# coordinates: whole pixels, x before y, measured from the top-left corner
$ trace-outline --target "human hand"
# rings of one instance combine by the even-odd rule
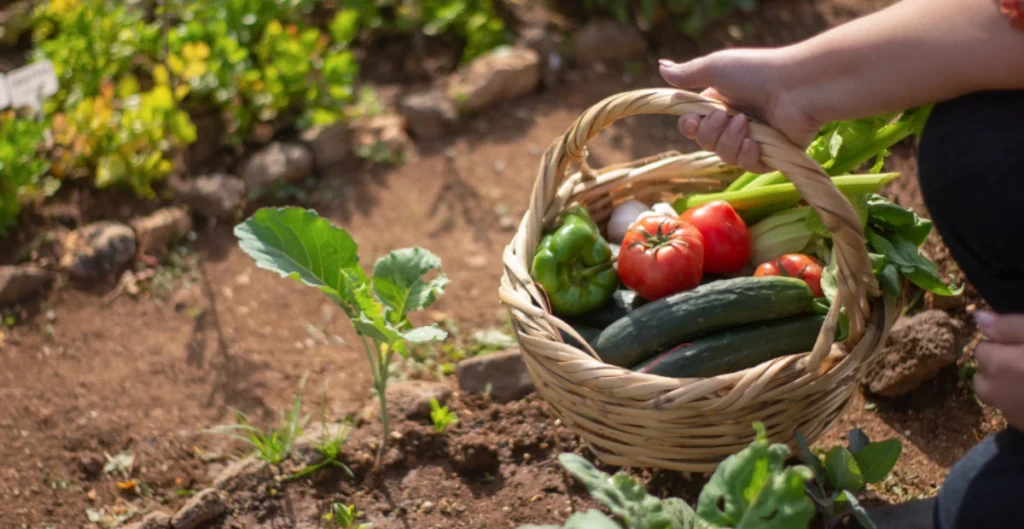
[[[975,379],[975,392],[981,401],[1000,410],[1009,424],[1024,431],[1024,314],[996,314],[984,311],[980,311],[975,314],[979,329],[988,340],[979,344],[974,353],[978,366],[978,373]]]
[[[815,136],[822,123],[813,118],[811,108],[812,98],[800,89],[790,85],[792,68],[788,66],[792,62],[784,49],[731,49],[717,52],[683,63],[675,63],[665,58],[659,61],[661,75],[669,84],[682,89],[707,88],[701,95],[721,101],[766,122],[801,147],[806,147]],[[750,128],[747,116],[741,113],[729,118],[723,111],[714,111],[703,119],[695,114],[687,114],[680,117],[679,128],[683,135],[696,141],[704,150],[716,153],[725,163],[740,167],[750,172],[763,173],[770,169],[761,162],[759,146],[749,137]]]

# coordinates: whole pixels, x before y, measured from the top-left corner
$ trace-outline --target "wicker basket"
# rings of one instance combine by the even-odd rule
[[[543,228],[570,204],[584,204],[602,227],[614,206],[631,198],[650,201],[667,196],[720,189],[740,173],[709,152],[682,154],[672,152],[595,171],[586,165],[586,143],[615,120],[637,114],[706,115],[718,108],[733,113],[722,104],[693,93],[672,89],[647,89],[612,95],[584,112],[564,135],[551,144],[543,157],[529,207],[503,256],[504,270],[498,295],[508,310],[530,374],[538,390],[561,420],[576,431],[602,461],[610,465],[658,468],[704,473],[713,471],[724,458],[744,448],[754,437],[752,422],[763,422],[771,439],[794,447],[794,433],[799,431],[812,443],[835,421],[852,399],[858,376],[883,343],[898,313],[898,300],[882,296],[872,272],[861,225],[851,204],[836,188],[821,167],[781,133],[752,120],[751,136],[759,143],[764,164],[785,174],[831,230],[837,265],[838,293],[813,351],[772,360],[744,371],[708,378],[673,378],[638,373],[603,363],[589,347],[585,351],[564,342],[558,329],[586,343],[571,327],[550,313],[545,295],[528,273]],[[846,307],[850,322],[850,336],[844,343],[832,343],[841,306]]]

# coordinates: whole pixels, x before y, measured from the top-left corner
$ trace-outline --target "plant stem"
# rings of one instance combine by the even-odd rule
[[[380,413],[383,430],[383,435],[379,445],[374,465],[374,469],[378,468],[382,459],[388,437],[389,421],[387,409],[386,387],[387,381],[387,371],[386,367],[382,367],[382,362],[379,356],[379,347],[376,341],[372,349],[365,336],[360,337],[371,368],[371,372],[374,382],[374,387],[380,403],[381,409]]]
[[[673,205],[676,211],[684,211],[690,208],[718,200],[724,200],[737,209],[749,209],[755,207],[802,199],[793,183],[786,183],[754,188],[746,188],[739,191],[693,195],[679,199]],[[885,173],[874,175],[853,175],[833,177],[832,181],[839,191],[846,195],[854,195],[874,192],[898,176],[899,173]]]

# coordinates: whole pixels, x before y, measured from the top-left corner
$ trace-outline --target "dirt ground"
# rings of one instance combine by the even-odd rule
[[[197,238],[181,250],[184,260],[164,268],[159,290],[137,296],[113,296],[114,283],[60,286],[44,299],[23,308],[14,327],[5,331],[0,352],[0,462],[0,523],[4,527],[89,527],[86,509],[115,514],[159,509],[170,512],[210,483],[242,446],[201,430],[233,421],[232,407],[249,414],[257,424],[271,424],[290,403],[302,377],[308,373],[307,402],[326,396],[329,415],[337,419],[357,410],[369,395],[370,377],[362,352],[350,346],[356,339],[341,311],[314,290],[257,269],[235,244],[230,224],[197,227]],[[651,65],[572,72],[563,84],[466,120],[452,136],[417,143],[418,157],[399,167],[381,168],[353,162],[318,178],[306,203],[355,235],[365,267],[391,249],[420,244],[439,255],[452,284],[427,317],[457,322],[459,341],[475,330],[501,328],[507,318],[497,299],[501,251],[513,233],[499,225],[502,216],[522,217],[542,151],[590,104],[621,90],[663,85]],[[436,439],[422,422],[397,425],[407,440],[397,444],[405,457],[388,467],[384,485],[354,481],[337,472],[287,485],[261,504],[220,522],[224,527],[315,527],[330,501],[356,503],[375,527],[507,527],[564,520],[573,502],[577,508],[588,504],[577,494],[571,498],[554,456],[561,450],[580,450],[571,432],[555,424],[544,403],[534,398],[502,406],[462,395],[451,404],[463,419],[449,438]],[[933,495],[950,466],[980,439],[1001,426],[999,417],[977,405],[952,368],[898,401],[869,400],[860,395],[821,443],[833,445],[854,425],[874,438],[899,437],[906,447],[892,478],[872,491],[881,502]],[[731,44],[791,42],[888,2],[835,1],[772,2],[743,26],[749,36]],[[592,146],[594,165],[619,162],[671,149],[692,150],[695,146],[679,139],[671,119],[643,117],[618,122]],[[904,174],[887,193],[925,213],[917,190],[913,146],[902,146],[887,163]],[[640,473],[652,492],[693,500],[701,482],[670,473]],[[449,455],[467,443],[477,443],[499,461],[484,471],[458,472]],[[133,475],[137,486],[124,489],[103,468],[107,458],[126,451],[134,454]],[[702,47],[683,42],[656,51],[679,60],[721,43],[724,37]],[[948,272],[955,269],[936,236],[926,249]],[[977,302],[968,296],[949,309],[969,323],[968,306]],[[131,212],[99,207],[82,207],[83,223],[92,215]],[[372,428],[363,428],[351,442],[372,438]],[[424,509],[423,502],[441,503],[451,507]]]

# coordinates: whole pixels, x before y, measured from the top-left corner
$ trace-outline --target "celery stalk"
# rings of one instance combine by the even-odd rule
[[[679,198],[673,203],[673,207],[679,212],[714,201],[722,200],[728,202],[734,209],[743,210],[765,205],[783,203],[791,201],[799,201],[801,196],[792,183],[785,183],[755,188],[746,188],[738,191],[693,195]],[[846,195],[853,195],[876,192],[899,175],[899,173],[886,173],[882,174],[854,175],[837,176],[831,179],[839,191]]]
[[[751,182],[760,176],[758,173],[745,172],[728,186],[725,191],[733,191],[741,189],[747,186]]]

